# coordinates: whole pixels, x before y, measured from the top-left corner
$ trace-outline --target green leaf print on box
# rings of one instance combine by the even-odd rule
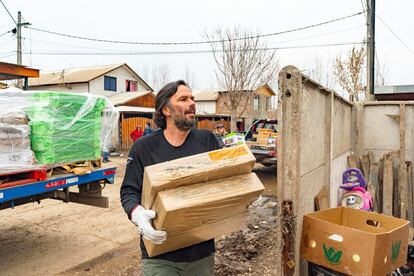
[[[400,249],[401,241],[398,241],[392,244],[392,253],[391,257],[392,257],[391,259],[393,263],[397,260],[400,252]]]
[[[338,265],[342,256],[342,251],[338,250],[338,251],[333,247],[328,248],[327,249],[325,244],[323,244],[323,247],[324,255],[328,262],[333,265]]]

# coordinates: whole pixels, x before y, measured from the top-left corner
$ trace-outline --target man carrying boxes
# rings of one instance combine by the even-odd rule
[[[132,222],[137,225],[142,237],[141,242],[142,262],[144,275],[214,275],[214,236],[237,230],[244,218],[245,210],[248,204],[264,190],[256,175],[251,173],[255,160],[253,155],[244,145],[228,149],[218,150],[219,146],[214,136],[210,131],[193,129],[195,121],[195,105],[191,91],[184,81],[177,81],[168,84],[161,89],[156,98],[155,123],[160,129],[136,142],[131,149],[121,190],[122,205]]]

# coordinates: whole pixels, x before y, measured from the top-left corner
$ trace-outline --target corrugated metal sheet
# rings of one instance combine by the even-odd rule
[[[115,109],[119,112],[128,112],[145,113],[154,113],[155,111],[155,109],[154,108],[142,107],[124,106],[119,106]]]
[[[112,102],[113,106],[117,106],[125,103],[140,97],[142,97],[153,92],[149,91],[145,91],[147,92],[124,92],[115,94],[107,98]]]
[[[192,91],[195,98],[195,101],[215,101],[218,99],[219,95],[219,90],[194,90],[196,91]]]
[[[67,69],[55,71],[41,71],[39,78],[29,78],[29,86],[48,85],[66,83],[77,83],[88,82],[93,79],[102,75],[119,67],[125,64],[113,64],[115,65],[110,65],[95,67],[87,67],[83,68]]]

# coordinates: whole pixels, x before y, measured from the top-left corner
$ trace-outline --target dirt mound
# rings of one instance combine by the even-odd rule
[[[275,255],[276,235],[276,199],[273,197],[261,197],[251,205],[248,210],[249,212],[248,217],[243,225],[241,230],[216,241],[215,268],[215,275],[275,275],[275,271],[276,267],[274,258],[269,258],[270,255]]]

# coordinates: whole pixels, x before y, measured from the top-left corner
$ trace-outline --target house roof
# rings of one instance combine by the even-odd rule
[[[143,92],[124,92],[115,94],[109,97],[108,98],[114,106],[118,106],[128,102],[137,98],[145,96],[149,94],[151,94],[153,95],[152,91],[147,91]]]
[[[266,97],[276,96],[274,95],[276,95],[274,91],[272,89],[268,84],[265,84],[255,90],[255,93],[258,94],[262,95]]]
[[[155,111],[155,109],[153,108],[144,107],[126,106],[117,106],[116,109],[119,112],[123,112],[140,113],[154,113]]]
[[[0,80],[6,80],[22,78],[27,77],[32,77],[36,78],[39,77],[39,70],[37,69],[29,68],[25,66],[9,63],[4,62],[0,62]]]
[[[131,72],[147,86],[148,90],[153,90],[141,77],[125,63],[117,64],[101,66],[78,68],[68,69],[49,71],[40,71],[40,78],[29,78],[29,86],[38,86],[59,84],[66,83],[83,83],[88,82],[122,66],[126,66]]]
[[[193,92],[193,96],[195,97],[195,101],[215,101],[218,99],[219,95],[219,90],[196,90],[194,91]]]

